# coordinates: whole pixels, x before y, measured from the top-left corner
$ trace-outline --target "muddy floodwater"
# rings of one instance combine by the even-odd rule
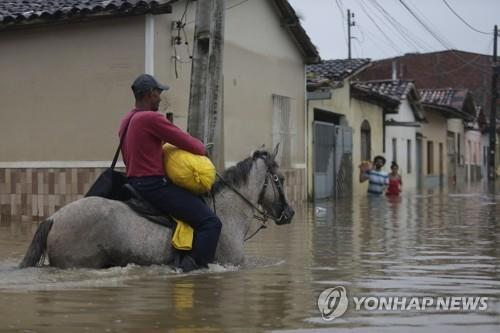
[[[438,190],[422,193],[408,193],[396,199],[358,197],[351,200],[330,201],[296,207],[297,214],[292,224],[285,226],[271,225],[246,244],[247,262],[243,267],[224,267],[212,264],[209,270],[191,274],[179,274],[166,267],[145,267],[131,266],[101,270],[76,269],[62,270],[46,267],[21,270],[16,268],[31,240],[35,224],[3,221],[0,227],[0,332],[309,332],[500,332],[500,223],[500,195],[491,194],[478,186],[461,190]],[[429,307],[425,309],[371,309],[379,299],[392,297],[427,298],[435,301],[452,297],[486,300],[487,308],[458,310]],[[330,321],[324,320],[318,308],[318,297],[325,289],[342,286],[347,291],[348,307],[344,314]],[[372,302],[357,309],[353,297],[372,297]]]

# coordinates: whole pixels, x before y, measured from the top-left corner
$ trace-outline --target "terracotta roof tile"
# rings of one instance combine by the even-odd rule
[[[353,83],[353,86],[358,89],[366,92],[375,94],[389,98],[399,102],[400,101],[407,98],[407,97],[414,85],[413,81],[407,80],[398,80],[394,81],[390,80],[378,80],[376,81],[369,81],[359,82]]]
[[[431,104],[442,107],[446,107],[448,110],[453,109],[456,114],[459,117],[470,120],[474,119],[477,112],[472,95],[468,89],[456,89],[448,88],[446,89],[420,89],[419,91],[422,103]]]
[[[339,59],[335,60],[325,60],[318,64],[311,65],[307,66],[307,70],[308,74],[313,74],[316,79],[328,79],[332,81],[341,81],[346,78],[353,74],[364,67],[370,64],[371,60],[369,59]]]
[[[149,0],[0,0],[0,24],[15,23],[41,18],[46,19],[54,18],[60,16],[101,12],[141,8],[145,9],[152,8],[171,1]]]
[[[420,89],[419,91],[421,95],[422,101],[425,103],[441,105],[453,107],[460,109],[462,108],[468,91],[464,89],[455,89],[449,88],[447,89]]]

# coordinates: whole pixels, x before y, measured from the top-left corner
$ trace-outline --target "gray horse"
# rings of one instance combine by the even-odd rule
[[[129,206],[122,202],[96,197],[87,197],[68,204],[39,225],[32,242],[20,266],[21,268],[43,265],[47,255],[50,266],[62,268],[80,267],[93,268],[105,268],[115,266],[125,266],[131,263],[140,265],[165,264],[172,259],[172,252],[171,242],[172,230],[152,222],[134,212]],[[252,221],[257,217],[266,219],[270,217],[278,224],[290,223],[294,213],[287,201],[283,188],[284,177],[279,173],[275,157],[277,153],[277,147],[272,154],[266,151],[257,151],[250,157],[225,171],[221,179],[216,182],[213,188],[216,211],[223,225],[216,253],[216,262],[223,264],[240,265],[244,260],[244,240],[252,228]],[[213,202],[210,197],[208,204],[212,207]]]

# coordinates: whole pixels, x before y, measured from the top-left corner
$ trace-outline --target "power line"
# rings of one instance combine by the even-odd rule
[[[449,4],[446,0],[443,0],[443,1],[448,8],[452,11],[454,15],[458,18],[466,25],[472,30],[482,34],[489,35],[493,35],[490,33],[484,32],[479,30],[475,28],[471,25],[456,12]]]
[[[468,66],[474,66],[474,70],[476,70],[486,74],[491,74],[488,72],[483,71],[476,66],[490,66],[485,64],[481,64],[477,62],[480,58],[486,56],[482,54],[478,54],[470,60],[465,60],[461,58],[462,64],[459,66],[453,69],[445,71],[437,71],[429,72],[421,70],[413,70],[412,72],[420,74],[419,79],[425,79],[431,77],[437,77],[453,73],[459,71]],[[493,42],[491,39],[487,47],[487,52],[489,52]]]
[[[445,49],[450,49],[449,43],[447,46],[447,41],[443,38],[442,38],[429,27],[409,6],[403,0],[399,0],[399,1],[410,14],[423,26],[425,30],[433,36],[441,45],[445,47]]]
[[[396,19],[382,6],[375,0],[370,0],[372,4],[378,11],[382,13],[400,35],[407,40],[408,40],[415,46],[418,51],[418,49],[427,50],[433,49],[424,41],[418,38],[418,36],[414,36],[409,30]]]
[[[365,36],[364,32],[362,31],[361,27],[358,22],[357,25],[357,27],[359,32],[360,32],[362,39],[363,40],[360,40],[356,37],[352,37],[356,39],[357,39],[359,43],[364,43],[366,39]]]
[[[235,8],[249,1],[250,0],[243,0],[233,5],[229,6],[226,7],[226,10],[234,9]],[[194,23],[196,21],[192,20],[188,22],[187,21],[185,25],[190,25]],[[188,1],[192,1],[194,0],[190,0]]]
[[[454,51],[454,47],[450,46],[451,44],[443,38],[436,32],[431,29],[428,24],[425,23],[422,18],[419,17],[409,6],[404,0],[398,0],[408,12],[429,32],[440,44],[444,46],[445,50],[449,51],[458,59],[465,64],[469,64],[476,63],[476,69],[481,72],[489,75],[490,71],[483,70],[478,67],[486,67],[490,68],[491,67],[481,64],[477,63],[474,58],[472,61],[470,61],[464,59]]]
[[[365,13],[366,15],[379,31],[387,40],[389,43],[388,45],[392,48],[397,52],[400,53],[404,53],[399,48],[395,42],[390,38],[378,24],[371,16],[368,11],[363,4],[363,3],[360,2],[361,8]]]
[[[476,61],[483,55],[479,54],[478,54],[471,60],[467,62],[465,62],[461,65],[453,69],[446,71],[441,71],[429,72],[423,71],[419,71],[417,72],[425,75],[420,77],[421,78],[435,77],[450,74],[459,71],[468,66],[474,66]]]
[[[250,0],[242,0],[242,1],[238,3],[231,6],[226,7],[226,10],[229,10],[239,6],[243,4],[248,1]]]
[[[189,44],[187,35],[185,31],[185,27],[187,19],[187,14],[191,0],[187,0],[186,3],[185,8],[181,17],[178,21],[175,22],[175,29],[177,30],[177,34],[174,38],[173,42],[174,58],[174,68],[176,79],[179,78],[178,67],[178,62],[183,63],[188,63],[191,61],[183,61],[178,55],[177,50],[177,46],[182,44],[182,40],[181,33],[182,31],[184,34],[184,43],[186,47],[187,52],[190,58],[192,57],[189,48]]]
[[[392,21],[385,16],[385,14],[376,7],[375,4],[368,2],[370,5],[374,7],[375,8],[368,8],[368,3],[366,6],[369,10],[369,11],[373,13],[374,17],[377,19],[375,16],[377,12],[380,17],[379,21],[384,22],[388,29],[394,30],[406,44],[410,49],[413,49],[418,50],[419,48],[413,41],[408,38],[398,29]],[[388,23],[386,21],[387,19]],[[361,1],[363,0],[358,0]]]
[[[365,32],[368,36],[372,36],[371,37],[370,41],[377,45],[378,46],[380,51],[386,55],[386,57],[390,57],[391,55],[392,54],[387,52],[387,47],[383,47],[385,46],[383,44],[387,45],[380,37],[373,33],[368,29],[364,29],[366,30]],[[358,27],[359,29],[363,29],[364,26],[359,23],[358,22]]]
[[[442,38],[447,44],[451,45],[451,46],[447,48],[447,50],[463,63],[468,65],[474,63],[476,67],[476,69],[484,74],[490,75],[491,68],[490,64],[486,65],[478,62],[474,59],[470,61],[461,57],[454,49],[455,49],[453,46],[443,38]],[[487,70],[486,71],[481,69],[480,67],[487,68]],[[421,14],[425,19],[425,16],[422,12]],[[418,8],[414,6],[417,10],[418,12]],[[409,1],[411,0],[407,0],[405,1]]]
[[[340,1],[339,0],[335,0],[335,2],[340,13],[342,18],[342,28],[344,33],[344,37],[346,44],[348,44],[347,35],[345,28],[344,23],[346,20],[344,13],[342,4],[338,2]]]

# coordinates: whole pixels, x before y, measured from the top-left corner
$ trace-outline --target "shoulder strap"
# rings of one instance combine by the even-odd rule
[[[116,165],[120,152],[121,148],[127,132],[129,126],[131,121],[135,114],[134,112],[131,117],[129,119],[122,135],[120,138],[120,142],[118,147],[115,153],[112,163],[110,167],[112,169],[114,169]]]

